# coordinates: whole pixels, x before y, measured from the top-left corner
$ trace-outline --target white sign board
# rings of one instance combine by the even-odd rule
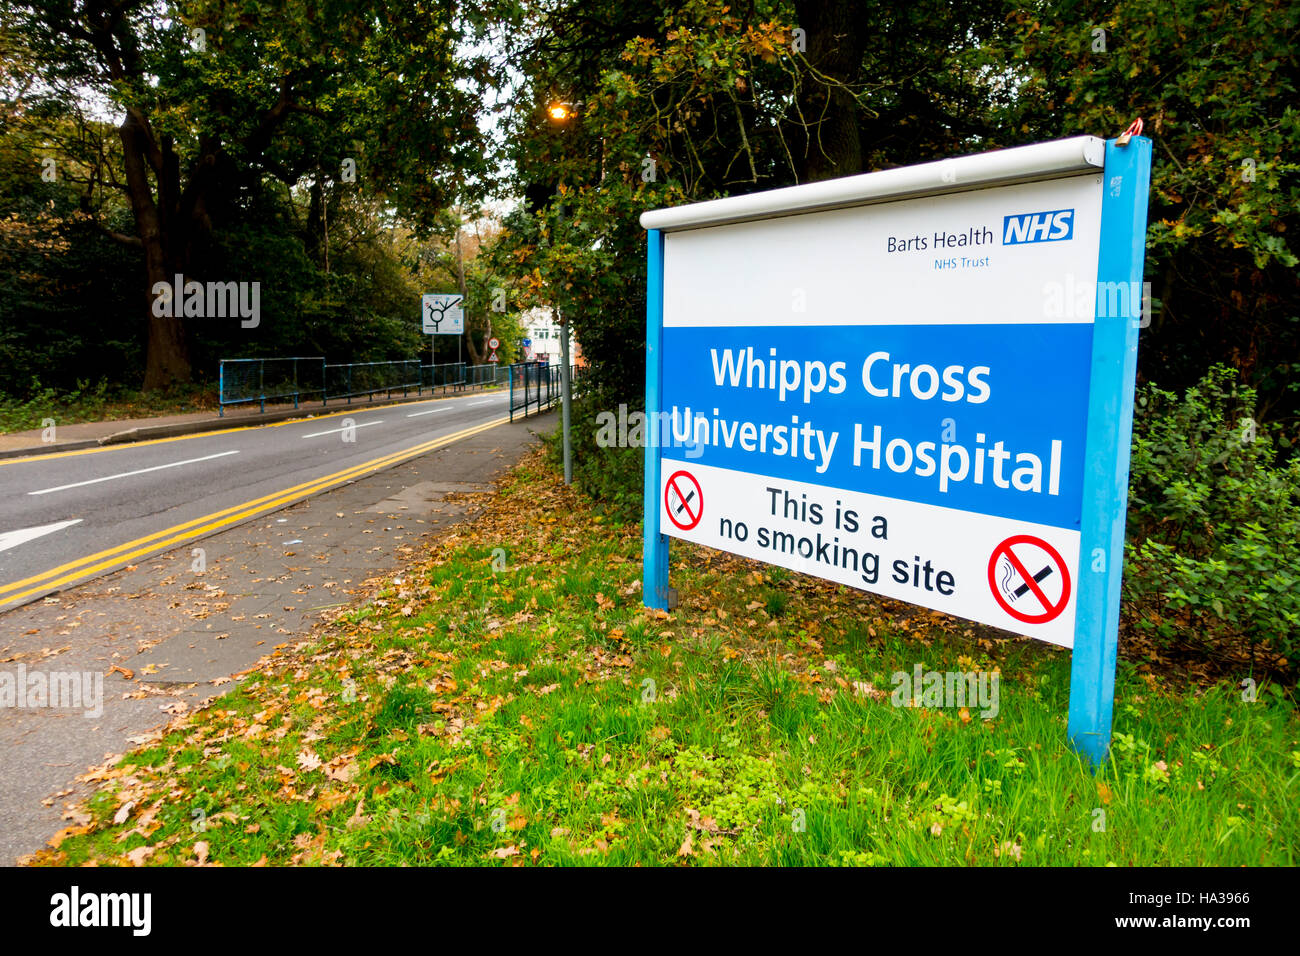
[[[422,298],[421,314],[423,331],[427,334],[459,334],[464,332],[464,315],[462,306],[463,298],[460,294],[424,294]]]

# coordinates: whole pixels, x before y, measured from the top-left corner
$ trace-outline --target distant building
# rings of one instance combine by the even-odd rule
[[[536,307],[521,314],[525,342],[521,345],[522,359],[526,361],[543,361],[549,364],[559,364],[561,359],[560,330],[558,319],[550,308]],[[570,330],[570,355],[571,363],[578,366],[585,365],[580,346]]]

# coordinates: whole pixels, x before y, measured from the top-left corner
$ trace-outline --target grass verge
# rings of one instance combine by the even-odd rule
[[[272,659],[207,708],[175,720],[155,741],[90,773],[100,789],[31,863],[157,864],[1048,865],[1295,865],[1300,845],[1300,727],[1292,701],[1269,684],[1249,703],[1233,685],[1187,686],[1121,661],[1112,759],[1093,777],[1065,745],[1069,653],[823,582],[700,549],[675,545],[673,575],[684,605],[668,616],[640,605],[640,528],[598,513],[534,454],[510,474],[489,514],[460,529],[382,591],[285,657]],[[983,720],[977,708],[893,706],[894,673],[922,669],[999,675],[998,714]]]
[[[213,410],[218,407],[216,388],[211,386],[192,385],[148,392],[110,385],[102,380],[97,386],[91,387],[84,382],[75,389],[61,392],[48,388],[38,390],[34,395],[23,399],[0,395],[0,434],[45,428],[51,418],[57,426],[86,422],[112,421]]]

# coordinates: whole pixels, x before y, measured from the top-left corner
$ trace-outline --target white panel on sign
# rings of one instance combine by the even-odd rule
[[[1075,583],[1080,533],[1075,531],[796,481],[776,479],[664,457],[662,473],[662,531],[666,534],[972,620],[995,621],[1012,630],[1031,628],[1034,637],[1064,646],[1073,645]]]
[[[1085,175],[1066,179],[672,233],[665,237],[664,326],[852,325],[1092,322],[1100,227],[1101,176]],[[1071,232],[1069,241],[1013,241],[1046,224],[1046,234]]]
[[[1096,137],[1084,136],[874,172],[646,212],[639,217],[643,228],[668,232],[756,219],[768,219],[844,207],[896,201],[923,195],[951,194],[967,190],[1064,177],[1103,168],[1106,144]]]

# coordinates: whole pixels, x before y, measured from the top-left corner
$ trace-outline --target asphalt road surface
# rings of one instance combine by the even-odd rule
[[[455,397],[376,408],[344,410],[301,420],[142,443],[0,461],[0,613],[201,538],[427,452],[500,421],[508,415],[508,396],[503,393]]]

